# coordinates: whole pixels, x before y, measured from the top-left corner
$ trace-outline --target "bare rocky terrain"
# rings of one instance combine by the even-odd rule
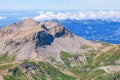
[[[20,60],[27,59],[44,58],[48,57],[50,56],[59,60],[59,53],[62,51],[73,53],[82,53],[85,51],[80,48],[84,45],[89,46],[93,49],[98,49],[96,48],[100,47],[100,44],[91,42],[77,36],[73,34],[68,30],[61,25],[54,22],[49,21],[45,22],[37,22],[32,19],[25,19],[24,21],[17,23],[12,24],[5,27],[0,30],[0,53],[2,54],[6,53],[11,54],[16,54],[16,59]]]

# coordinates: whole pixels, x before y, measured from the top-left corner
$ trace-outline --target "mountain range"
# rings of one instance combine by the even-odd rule
[[[81,37],[79,37],[74,34],[62,25],[58,23],[56,22],[58,21],[52,22],[54,21],[45,21],[37,22],[30,18],[26,19],[23,20],[23,21],[11,24],[0,29],[0,80],[115,80],[120,79],[120,49],[120,45],[107,43],[104,42],[92,41],[87,40]]]
[[[97,41],[106,42],[116,44],[120,44],[120,23],[119,19],[88,19],[78,20],[72,19],[74,20],[70,19],[63,20],[59,20],[55,19],[57,20],[52,20],[54,21],[60,24],[61,24],[67,28],[72,32],[77,35],[81,37],[83,37],[88,40]]]

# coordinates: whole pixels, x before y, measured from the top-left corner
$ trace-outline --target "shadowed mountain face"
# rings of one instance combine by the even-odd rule
[[[47,45],[51,45],[54,40],[54,39],[53,35],[50,34],[44,31],[40,31],[42,32],[38,32],[36,38],[36,47],[41,46]]]

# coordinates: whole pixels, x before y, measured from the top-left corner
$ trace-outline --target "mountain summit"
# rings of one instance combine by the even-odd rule
[[[83,45],[90,46],[92,48],[96,48],[100,45],[95,43],[94,43],[78,37],[73,34],[67,29],[61,25],[57,23],[50,21],[41,22],[37,22],[32,19],[28,18],[30,19],[26,19],[21,22],[15,23],[7,26],[1,29],[0,30],[0,52],[1,54],[8,53],[10,55],[14,54],[15,52],[16,58],[16,59],[20,60],[29,59],[34,59],[38,58],[47,60],[44,58],[50,57],[57,58],[55,59],[60,60],[59,55],[60,52],[63,51],[64,51],[72,53],[82,53],[83,51],[84,50],[80,49]],[[96,44],[95,46],[93,45]]]

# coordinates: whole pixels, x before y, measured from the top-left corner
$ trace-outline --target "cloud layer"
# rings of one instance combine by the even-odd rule
[[[0,20],[5,19],[8,17],[0,16]]]
[[[38,21],[41,20],[47,20],[56,19],[60,20],[71,19],[81,20],[82,19],[113,19],[118,18],[116,19],[120,18],[120,11],[94,11],[80,12],[59,12],[55,13],[57,12],[51,12],[53,11],[49,12],[40,11],[38,16],[34,17],[34,19]]]

